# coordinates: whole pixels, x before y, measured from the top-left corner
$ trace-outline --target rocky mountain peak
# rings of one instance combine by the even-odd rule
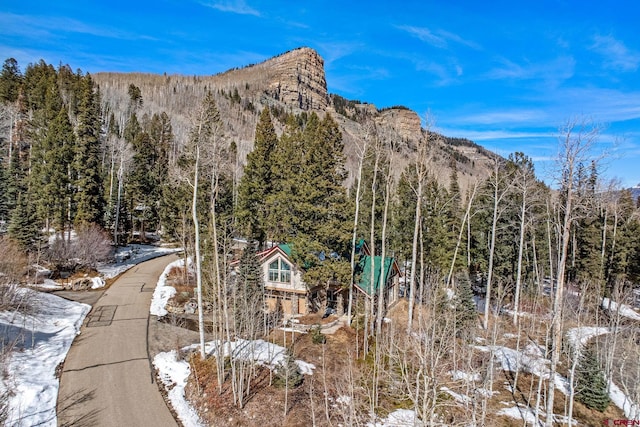
[[[329,104],[329,99],[324,68],[324,59],[314,50],[306,47],[293,50],[268,60],[255,67],[265,70],[269,77],[267,92],[275,99],[289,105],[295,106],[303,110],[317,110],[324,111]]]

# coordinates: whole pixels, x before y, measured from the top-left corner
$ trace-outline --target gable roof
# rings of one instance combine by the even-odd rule
[[[360,278],[358,282],[357,287],[369,296],[376,294],[378,291],[380,286],[381,256],[376,256],[372,257],[368,255],[363,255],[358,264],[358,271],[360,274]],[[384,275],[383,286],[385,286],[390,278],[401,273],[394,258],[386,257],[384,264]],[[372,259],[374,264],[374,270],[373,291],[371,284],[371,269]]]
[[[289,260],[291,256],[291,249],[290,245],[286,244],[279,244],[263,251],[256,253],[259,258],[260,262],[262,262],[266,259],[270,257],[275,253],[279,253]]]

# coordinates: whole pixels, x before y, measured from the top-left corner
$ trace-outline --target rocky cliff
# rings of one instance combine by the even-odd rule
[[[256,66],[256,70],[264,70],[268,81],[267,93],[271,95],[274,99],[282,102],[287,105],[292,105],[304,110],[316,110],[325,111],[329,104],[329,99],[324,69],[324,61],[317,52],[309,48],[301,48],[268,60]]]
[[[357,146],[363,139],[371,136],[371,126],[375,124],[376,132],[386,140],[398,141],[399,151],[394,167],[398,175],[411,160],[418,144],[423,143],[424,135],[419,114],[404,107],[377,109],[373,104],[360,104],[328,93],[323,60],[315,50],[304,47],[287,52],[260,63],[210,76],[161,75],[132,73],[98,73],[93,76],[100,87],[103,102],[109,111],[113,112],[120,125],[124,125],[130,113],[128,90],[130,83],[140,88],[144,103],[138,113],[139,117],[164,111],[170,116],[177,141],[184,143],[191,127],[193,114],[208,89],[213,92],[224,123],[226,137],[235,142],[242,159],[251,151],[258,114],[266,106],[285,112],[314,111],[321,115],[329,113],[338,121],[343,132],[349,177],[346,184],[352,182],[357,162]],[[471,181],[488,174],[486,152],[471,146],[459,147],[440,141],[431,145],[432,173],[439,177],[444,185],[448,185],[450,158],[454,158],[461,164],[458,169],[461,187],[466,188]],[[276,131],[281,132],[284,124],[275,119]]]

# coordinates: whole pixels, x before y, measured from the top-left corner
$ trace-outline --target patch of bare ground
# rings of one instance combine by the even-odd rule
[[[242,426],[259,425],[265,427],[277,426],[298,427],[330,425],[338,417],[333,413],[336,399],[340,392],[337,388],[338,383],[343,383],[347,358],[354,357],[348,353],[355,338],[355,332],[349,328],[341,328],[335,334],[327,336],[326,344],[314,344],[309,334],[275,331],[266,339],[272,343],[288,347],[296,358],[315,365],[314,375],[306,375],[301,385],[288,391],[272,383],[273,375],[268,368],[258,368],[251,384],[251,390],[243,409],[234,404],[230,380],[226,380],[220,391],[218,384],[214,358],[210,357],[203,361],[196,355],[191,356],[190,362],[192,371],[186,391],[187,398],[198,411],[204,422],[209,425]],[[285,399],[287,403],[287,410],[285,415]]]
[[[207,425],[242,426],[316,426],[365,424],[368,419],[372,383],[373,356],[364,357],[356,351],[362,348],[362,334],[349,327],[341,327],[334,334],[326,335],[326,345],[314,343],[313,334],[274,329],[265,340],[289,349],[296,358],[315,365],[314,374],[305,376],[301,385],[288,391],[275,385],[273,372],[266,368],[257,368],[251,383],[251,390],[242,409],[235,405],[228,372],[222,389],[218,389],[214,357],[201,362],[197,355],[191,359],[192,374],[187,387],[187,397]],[[452,391],[475,401],[471,406],[462,405],[455,397],[440,388],[437,398],[437,412],[441,422],[458,425],[469,423],[473,416],[480,422],[484,393],[493,392],[486,400],[485,426],[522,426],[524,421],[497,414],[502,410],[518,406],[525,412],[534,413],[537,405],[540,419],[544,421],[547,381],[532,373],[503,371],[500,362],[490,363],[490,352],[480,350],[477,346],[504,346],[514,350],[536,345],[541,353],[545,352],[546,324],[543,318],[547,313],[540,302],[524,299],[523,306],[529,315],[520,317],[518,325],[514,325],[512,316],[506,313],[498,316],[492,314],[488,330],[476,329],[477,336],[468,341],[451,337],[451,350],[441,360],[435,370],[437,387],[445,386]],[[384,372],[379,383],[379,404],[374,411],[379,415],[384,416],[395,409],[412,407],[401,384],[393,382],[397,372]],[[582,426],[601,426],[605,420],[624,419],[623,412],[611,404],[603,414],[589,409],[575,401],[573,416]],[[393,335],[400,345],[407,337],[405,331],[408,313],[408,302],[401,299],[386,316],[392,320],[385,327],[389,336]],[[191,335],[180,338],[163,338],[165,350],[175,348],[197,341],[196,333],[191,331]],[[567,397],[557,389],[555,394],[554,413],[558,415],[566,414],[569,402]],[[323,319],[320,313],[299,318],[301,324],[321,324],[331,322],[333,317]],[[477,374],[479,379],[471,381],[453,379],[450,371],[455,369]],[[567,377],[570,361],[564,351],[558,370],[559,374]],[[172,334],[175,329],[157,330],[158,335]],[[345,397],[352,398],[351,404],[344,405],[339,402]],[[426,307],[417,306],[416,317]],[[567,323],[566,328],[577,326]]]
[[[308,325],[317,325],[315,324],[323,325],[328,324],[334,321],[338,318],[336,315],[331,315],[323,318],[324,314],[319,312],[317,313],[313,313],[296,318],[297,322],[301,324]]]

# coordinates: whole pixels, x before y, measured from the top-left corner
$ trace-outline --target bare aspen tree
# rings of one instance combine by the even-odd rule
[[[368,342],[369,338],[372,334],[373,325],[371,323],[374,318],[373,314],[374,308],[373,300],[375,291],[375,262],[373,262],[375,255],[375,228],[377,184],[379,168],[382,152],[381,142],[374,124],[372,130],[373,136],[374,162],[373,175],[371,185],[371,206],[370,229],[370,237],[369,246],[371,258],[370,275],[370,294],[365,297],[365,317],[364,340],[364,345],[363,358],[368,354]]]
[[[449,287],[451,283],[452,278],[458,252],[461,244],[462,238],[463,233],[465,229],[465,223],[470,224],[470,213],[473,202],[476,194],[478,182],[476,181],[470,194],[467,203],[467,207],[463,216],[461,225],[450,267],[447,277],[446,285]],[[468,227],[468,233],[470,236],[470,230]],[[467,263],[470,265],[470,262]]]
[[[361,143],[357,142],[355,143],[358,154],[358,166],[355,202],[355,206],[354,221],[352,239],[351,258],[350,262],[351,266],[351,282],[349,285],[349,297],[347,315],[349,322],[351,322],[353,306],[353,286],[355,282],[355,265],[357,230],[359,222],[360,198],[362,179],[362,174],[364,161],[367,155],[367,151],[369,143],[369,138],[367,134]]]
[[[522,285],[522,271],[523,257],[525,242],[525,235],[529,217],[529,210],[532,203],[530,199],[537,183],[534,172],[532,161],[522,153],[515,153],[510,159],[516,168],[514,172],[514,191],[520,199],[520,204],[518,212],[519,228],[518,256],[517,261],[516,283],[515,285],[513,309],[513,324],[517,325],[521,289]]]
[[[504,162],[498,157],[493,158],[493,170],[488,182],[489,188],[491,192],[491,199],[493,203],[492,217],[492,221],[490,233],[490,242],[486,289],[483,325],[484,329],[488,329],[489,314],[490,312],[494,261],[497,227],[498,220],[501,215],[503,208],[501,204],[504,199],[508,195],[511,182],[509,177],[503,169]]]
[[[395,151],[394,141],[388,141],[388,150],[386,156],[387,163],[384,168],[386,172],[385,182],[384,203],[382,222],[381,239],[381,249],[377,297],[376,329],[375,330],[376,342],[374,370],[374,397],[373,401],[375,406],[378,406],[379,392],[379,385],[382,354],[382,347],[381,342],[383,338],[382,329],[382,325],[385,312],[385,300],[387,269],[386,264],[388,211],[394,179],[391,170],[391,165],[393,161],[393,155]],[[372,257],[372,266],[374,266],[375,257]]]
[[[416,287],[416,275],[418,248],[418,240],[422,218],[423,187],[428,173],[428,154],[431,135],[431,125],[430,117],[426,117],[426,129],[425,134],[422,140],[418,142],[417,152],[415,156],[415,166],[417,182],[414,191],[416,195],[416,204],[414,222],[414,229],[412,245],[412,249],[411,272],[409,282],[409,301],[407,329],[410,333],[412,326]]]
[[[550,336],[550,353],[549,376],[546,407],[547,414],[545,423],[546,427],[552,427],[554,418],[553,411],[556,384],[555,378],[560,357],[562,340],[562,312],[567,263],[569,254],[569,242],[571,237],[572,227],[579,204],[575,190],[578,166],[587,159],[599,135],[599,128],[583,121],[579,123],[574,120],[567,123],[560,133],[560,150],[558,158],[557,168],[562,212],[562,217],[560,226],[559,257],[556,273],[556,285],[555,292],[552,284],[553,302]]]
[[[198,215],[198,194],[201,175],[206,164],[212,157],[210,151],[212,144],[212,138],[216,136],[214,124],[217,116],[217,110],[212,93],[208,92],[196,114],[188,145],[188,158],[192,164],[191,177],[187,177],[186,181],[192,189],[192,204],[191,208],[194,231],[194,243],[198,315],[198,324],[200,343],[200,354],[203,360],[206,356],[205,349],[205,332],[204,319],[202,257],[201,253],[200,226]],[[219,353],[222,345],[217,345]],[[218,365],[223,361],[217,361]]]

